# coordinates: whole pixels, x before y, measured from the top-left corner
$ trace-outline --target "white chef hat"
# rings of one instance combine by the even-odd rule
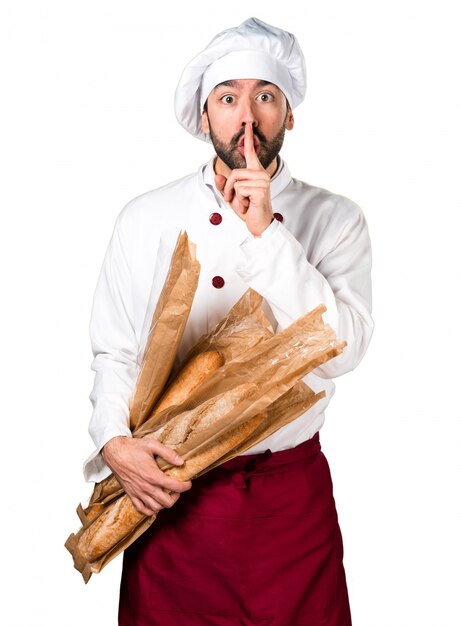
[[[178,121],[188,132],[205,141],[210,141],[209,136],[201,131],[201,115],[204,104],[209,94],[215,86],[227,80],[248,79],[256,79],[265,80],[278,86],[287,98],[292,109],[302,102],[305,95],[306,77],[304,56],[296,39],[291,33],[265,23],[254,17],[246,20],[239,26],[225,30],[212,39],[208,46],[187,65],[182,74],[175,93],[175,111]]]

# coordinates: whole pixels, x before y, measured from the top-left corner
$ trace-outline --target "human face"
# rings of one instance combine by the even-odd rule
[[[247,167],[244,156],[244,132],[246,123],[252,124],[255,150],[263,167],[273,174],[276,168],[276,158],[282,146],[285,130],[293,128],[293,115],[284,95],[278,87],[271,83],[254,79],[243,79],[224,82],[215,87],[207,99],[207,111],[202,114],[202,128],[205,133],[209,133],[218,157],[216,170],[225,173],[226,168],[231,169]]]

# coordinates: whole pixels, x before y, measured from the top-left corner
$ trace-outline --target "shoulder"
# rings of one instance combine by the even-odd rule
[[[283,192],[282,204],[285,210],[281,212],[286,216],[285,225],[306,250],[312,259],[321,259],[331,251],[340,245],[359,240],[365,242],[368,237],[366,221],[359,205],[344,195],[338,194],[321,187],[313,185],[293,177]]]
[[[143,193],[129,201],[118,214],[113,233],[113,237],[122,249],[130,267],[141,267],[154,263],[160,241],[166,239],[172,242],[173,249],[178,233],[184,228],[185,216],[189,208],[190,202],[199,187],[198,182],[198,173],[188,175],[155,189]]]
[[[289,207],[295,207],[295,219],[311,231],[316,231],[319,236],[323,233],[327,233],[338,241],[351,230],[358,231],[367,230],[367,225],[363,212],[359,205],[348,197],[294,178],[288,187],[287,193],[292,195]]]
[[[296,200],[295,204],[299,206],[300,210],[318,218],[328,219],[340,219],[348,222],[363,218],[363,213],[360,207],[356,203],[346,196],[333,192],[321,187],[315,186],[303,181],[293,178],[291,183],[288,187],[287,192],[292,194]]]
[[[136,197],[127,203],[118,216],[117,221],[120,227],[127,227],[143,224],[145,221],[153,218],[157,220],[165,216],[171,216],[172,212],[185,205],[185,200],[193,193],[197,186],[197,171],[153,190],[148,191]]]

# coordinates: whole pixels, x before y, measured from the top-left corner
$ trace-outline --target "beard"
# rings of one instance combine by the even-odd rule
[[[210,121],[208,119],[210,138],[218,157],[231,169],[242,168],[246,168],[246,161],[243,155],[240,154],[237,148],[239,140],[245,132],[244,128],[233,136],[228,145],[222,141],[214,134]],[[253,133],[259,140],[259,153],[257,153],[258,158],[262,166],[266,169],[278,155],[283,144],[285,132],[285,122],[273,138],[269,141],[263,133],[256,128],[253,128]]]

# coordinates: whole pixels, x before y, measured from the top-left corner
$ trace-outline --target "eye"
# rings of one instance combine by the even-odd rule
[[[234,103],[235,99],[234,95],[226,94],[219,99],[225,104],[230,104]]]
[[[257,96],[257,100],[264,102],[273,102],[274,100],[274,95],[268,92],[263,92]]]

